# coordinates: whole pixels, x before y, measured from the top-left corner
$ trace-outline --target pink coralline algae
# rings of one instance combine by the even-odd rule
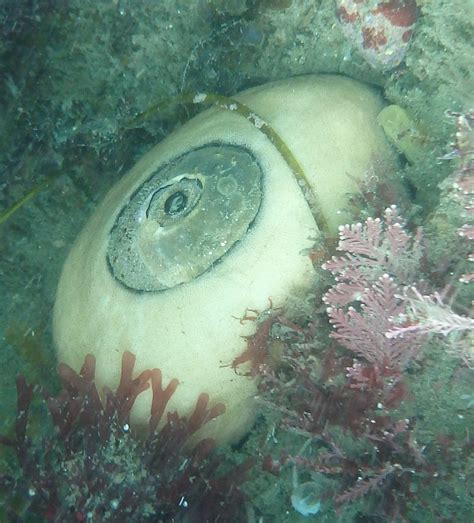
[[[390,0],[386,1],[374,0],[336,0],[337,15],[342,25],[342,29],[348,41],[352,43],[366,61],[374,68],[382,71],[386,71],[398,66],[403,59],[408,49],[418,14],[416,0]]]
[[[393,328],[393,319],[404,315],[406,307],[401,295],[404,286],[418,279],[423,253],[421,229],[412,236],[408,231],[395,205],[386,209],[383,220],[368,218],[364,224],[360,223],[340,227],[338,250],[344,252],[343,256],[335,256],[321,267],[331,272],[336,278],[336,284],[329,289],[323,297],[323,301],[328,305],[327,311],[329,319],[335,330],[331,336],[358,357],[351,368],[346,369],[354,387],[364,389],[378,387],[384,391],[387,399],[399,392],[392,387],[402,375],[405,368],[417,358],[423,346],[423,332],[409,331],[403,336],[387,338],[386,333]],[[387,389],[385,382],[392,383]]]

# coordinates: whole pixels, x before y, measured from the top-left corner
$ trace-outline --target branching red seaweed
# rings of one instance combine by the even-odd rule
[[[79,373],[63,363],[58,367],[62,388],[58,396],[52,396],[43,388],[30,386],[21,375],[17,380],[17,416],[13,436],[0,436],[0,443],[12,449],[19,465],[0,477],[0,485],[8,494],[3,503],[5,517],[12,521],[23,521],[23,516],[38,517],[42,520],[56,522],[178,521],[185,517],[187,521],[211,522],[228,521],[229,514],[237,521],[242,514],[244,497],[240,487],[250,466],[249,462],[231,468],[223,466],[223,458],[214,451],[214,440],[204,438],[189,450],[189,438],[207,423],[221,415],[226,410],[222,403],[209,406],[209,396],[204,393],[198,397],[194,411],[188,418],[171,411],[164,415],[169,401],[178,386],[178,381],[174,378],[164,388],[160,369],[146,370],[133,378],[135,356],[126,351],[123,356],[120,383],[115,391],[106,388],[103,402],[95,384],[95,358],[88,354]],[[27,430],[29,413],[36,392],[43,397],[54,429],[53,433],[38,441],[30,437]],[[151,386],[153,396],[147,435],[130,425],[130,414],[137,397]]]

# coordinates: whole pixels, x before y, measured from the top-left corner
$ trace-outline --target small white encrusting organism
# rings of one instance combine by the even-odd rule
[[[294,509],[305,517],[308,516],[314,515],[320,512],[321,508],[320,493],[320,485],[314,481],[310,481],[299,484],[296,466],[295,464],[293,467],[293,492],[291,496],[291,502]],[[311,443],[312,439],[306,441],[298,454],[301,455],[310,443]]]
[[[321,509],[321,501],[317,498],[319,489],[316,482],[310,481],[297,485],[294,489],[291,498],[292,505],[295,510],[304,516],[316,515]]]

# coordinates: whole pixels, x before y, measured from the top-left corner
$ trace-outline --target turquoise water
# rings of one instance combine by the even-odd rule
[[[413,36],[402,64],[386,71],[386,61],[369,65],[361,49],[346,35],[333,1],[295,1],[77,2],[52,7],[44,3],[4,2],[0,5],[2,89],[0,207],[8,210],[32,190],[42,189],[0,225],[0,344],[2,363],[0,374],[1,434],[12,434],[16,412],[15,377],[18,373],[56,394],[60,389],[52,340],[51,317],[58,277],[73,241],[106,192],[145,152],[195,114],[197,107],[172,102],[180,94],[209,92],[228,95],[271,81],[309,73],[337,73],[378,86],[388,102],[403,107],[417,127],[416,160],[410,163],[405,152],[397,150],[401,167],[383,184],[373,185],[351,209],[356,223],[374,215],[382,218],[384,209],[394,202],[401,208],[410,234],[422,225],[426,245],[414,281],[425,294],[440,291],[454,314],[470,318],[473,284],[459,284],[459,276],[472,271],[467,260],[470,244],[456,233],[470,219],[457,199],[451,185],[462,166],[472,168],[470,148],[461,159],[439,161],[452,150],[459,117],[445,112],[465,113],[474,107],[474,80],[472,71],[474,10],[472,2],[421,1]],[[416,360],[403,369],[403,387],[392,388],[396,376],[381,376],[389,385],[372,384],[372,396],[351,386],[344,370],[352,365],[353,350],[329,337],[331,330],[320,299],[312,299],[284,322],[276,321],[268,339],[277,355],[277,383],[268,377],[259,390],[261,414],[249,435],[235,448],[223,448],[220,463],[224,471],[251,458],[257,459],[241,486],[245,495],[244,510],[221,511],[214,521],[301,521],[311,518],[326,521],[468,521],[473,508],[472,479],[473,376],[469,358],[473,327],[448,336],[433,336],[427,339]],[[41,521],[47,518],[34,504],[40,494],[30,490],[34,472],[24,475],[13,456],[2,450],[1,520]],[[55,435],[39,400],[30,413],[29,433],[41,450],[43,438]],[[318,248],[314,258],[319,281],[313,294],[320,297],[334,281],[318,267],[335,253],[333,241]],[[137,476],[143,454],[131,452],[131,442],[115,445],[119,456],[133,455],[122,475]],[[170,508],[165,520],[186,521],[185,498],[179,509]],[[167,102],[136,123],[133,118],[161,100]],[[101,499],[110,509],[109,521],[113,522],[117,499]],[[80,521],[73,509],[56,520]],[[155,510],[146,505],[136,521],[142,520]],[[74,484],[76,476],[60,475],[63,484]],[[61,505],[69,508],[70,496],[61,491]],[[101,464],[116,455],[103,451]],[[117,493],[124,492],[126,482],[117,481]],[[381,431],[370,432],[370,419]],[[303,415],[311,407],[312,423]],[[170,479],[176,470],[163,468]],[[69,466],[80,466],[80,457]]]

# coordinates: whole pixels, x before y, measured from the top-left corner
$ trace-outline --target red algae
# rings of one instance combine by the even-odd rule
[[[103,402],[95,384],[95,357],[88,354],[79,373],[62,363],[58,370],[62,386],[60,393],[53,397],[44,388],[31,386],[21,375],[17,380],[17,415],[13,436],[0,436],[0,443],[11,450],[19,465],[0,475],[1,499],[0,517],[19,522],[25,514],[51,522],[80,522],[84,521],[115,522],[177,521],[183,518],[190,522],[210,522],[228,521],[229,514],[237,522],[243,515],[245,499],[240,487],[252,462],[229,467],[216,449],[213,439],[201,439],[192,447],[188,440],[202,427],[226,411],[222,402],[211,406],[209,396],[203,393],[198,396],[194,410],[188,418],[175,412],[165,413],[169,401],[178,386],[176,378],[163,387],[161,371],[157,369],[146,370],[134,377],[135,356],[129,352],[124,352],[120,382],[115,392],[105,388]],[[32,438],[27,434],[29,414],[36,395],[42,397],[52,423],[50,434],[43,438]],[[130,413],[135,401],[150,385],[153,393],[148,430],[146,434],[130,425]]]
[[[343,32],[349,42],[373,68],[382,71],[387,71],[399,65],[407,52],[418,15],[416,0],[391,0],[387,1],[373,0],[336,0],[336,12],[342,27]]]

